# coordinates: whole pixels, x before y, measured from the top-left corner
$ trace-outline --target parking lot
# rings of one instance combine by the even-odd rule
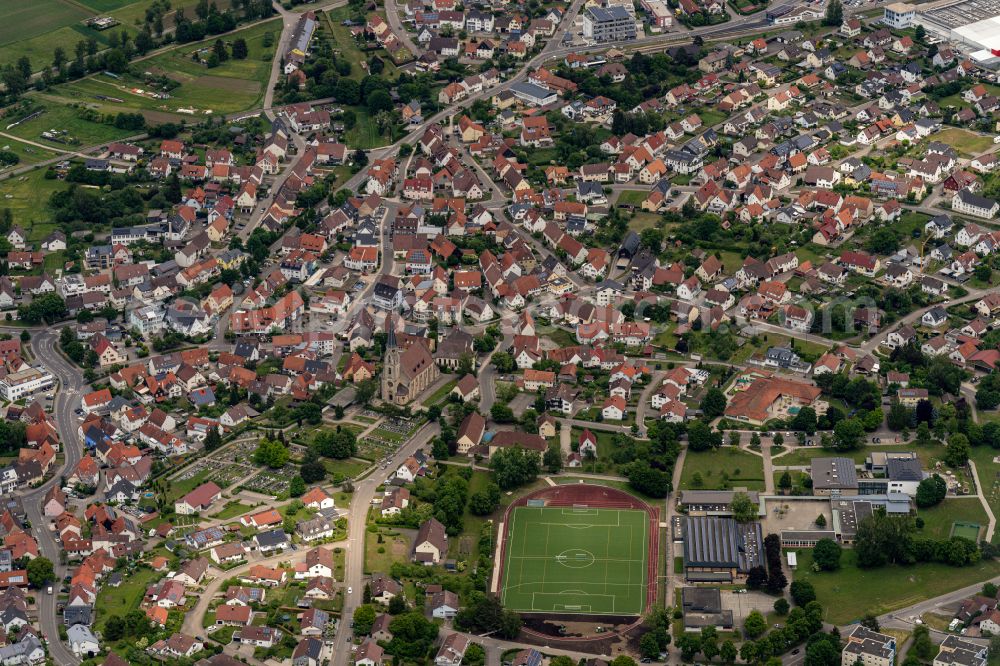
[[[721,596],[722,608],[733,612],[735,626],[741,627],[745,619],[751,611],[757,610],[764,614],[772,611],[775,598],[761,592],[749,591],[741,593],[735,591],[723,590]]]

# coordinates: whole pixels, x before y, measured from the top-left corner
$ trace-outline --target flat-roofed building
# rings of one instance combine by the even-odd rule
[[[814,495],[852,495],[858,493],[858,480],[854,460],[847,458],[831,457],[829,458],[815,458],[811,460],[811,474]]]
[[[873,631],[859,624],[846,639],[845,647],[842,652],[842,666],[851,666],[860,661],[863,666],[893,666],[896,652],[896,642],[894,637]]]
[[[941,644],[938,655],[934,658],[933,666],[987,666],[987,647],[976,644],[953,635],[948,635]]]

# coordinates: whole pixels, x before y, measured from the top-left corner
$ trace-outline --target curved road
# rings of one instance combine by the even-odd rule
[[[54,485],[61,482],[62,475],[73,468],[81,458],[81,448],[77,435],[78,423],[73,411],[80,406],[84,385],[80,371],[69,363],[57,349],[58,341],[58,329],[52,327],[34,331],[30,344],[37,360],[42,361],[59,381],[59,388],[55,397],[52,415],[58,430],[64,461],[62,466],[55,469],[54,477],[39,487],[21,494],[25,509],[32,526],[32,533],[38,541],[41,553],[54,563],[58,586],[63,577],[68,575],[69,568],[60,564],[61,547],[57,543],[41,510],[41,501],[45,493]],[[81,663],[60,639],[58,629],[60,621],[56,611],[56,595],[40,593],[36,595],[42,636],[49,640],[48,647],[50,657],[60,666],[73,665]]]

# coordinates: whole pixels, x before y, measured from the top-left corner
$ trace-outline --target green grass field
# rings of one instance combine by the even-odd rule
[[[505,607],[519,611],[638,615],[643,612],[647,589],[648,521],[646,514],[638,510],[517,507],[512,514],[507,536],[507,552],[501,598]]]
[[[638,190],[624,190],[620,192],[617,202],[620,205],[632,205],[637,207],[641,205],[649,193],[648,191]]]
[[[962,498],[947,498],[939,504],[932,507],[919,509],[916,515],[924,521],[924,527],[916,531],[919,536],[936,539],[948,539],[952,534],[952,526],[956,523],[974,523],[985,527],[988,523],[988,517],[979,500],[974,497],[964,497]],[[957,536],[970,536],[971,530],[957,530]],[[973,539],[978,541],[978,535],[973,535]]]
[[[79,116],[79,110],[65,105],[66,100],[52,97],[47,94],[40,94],[32,98],[44,107],[44,113],[35,118],[9,129],[6,133],[66,151],[74,151],[83,146],[112,141],[128,136],[137,132],[118,129],[111,125],[90,121]],[[55,142],[42,138],[41,133],[48,130],[65,131],[69,138],[67,143]]]
[[[729,446],[724,446],[716,451],[702,452],[688,451],[685,457],[681,481],[681,489],[725,489],[739,487],[745,487],[751,490],[763,491],[765,487],[763,469],[763,461],[761,457]],[[701,483],[698,483],[695,474],[700,475]]]
[[[64,181],[44,179],[44,169],[37,169],[0,181],[0,208],[7,208],[11,210],[15,223],[28,229],[30,241],[39,241],[56,228],[46,207],[49,198],[53,192],[65,189],[69,186]]]
[[[89,104],[106,113],[137,110],[147,111],[147,117],[159,121],[190,117],[190,113],[178,115],[180,109],[193,110],[195,117],[209,113],[230,113],[252,108],[261,101],[270,70],[275,47],[263,47],[264,35],[269,32],[274,36],[280,33],[280,20],[274,20],[239,31],[224,39],[231,44],[236,38],[244,38],[248,47],[248,57],[243,60],[230,59],[211,69],[193,60],[193,55],[200,50],[211,47],[216,38],[175,48],[140,62],[145,71],[179,81],[180,86],[171,91],[169,99],[158,99],[136,92],[150,89],[143,80],[126,75],[118,79],[99,74],[53,88],[49,94],[64,102]],[[159,117],[149,115],[154,113],[176,115]],[[118,102],[103,99],[107,97],[123,100]]]
[[[54,151],[41,148],[5,137],[0,137],[0,149],[12,152],[19,156],[20,162],[14,168],[27,165],[31,165],[57,157],[58,154]],[[3,173],[4,169],[0,169],[0,173]]]
[[[889,566],[866,570],[857,567],[853,549],[845,549],[841,559],[841,569],[835,572],[816,572],[812,570],[812,550],[802,549],[798,551],[798,565],[794,575],[795,580],[806,580],[813,584],[818,599],[825,610],[825,621],[840,625],[857,621],[869,610],[877,615],[893,611],[1000,575],[1000,561],[984,560],[968,567],[953,567],[939,563],[924,563],[911,566]]]
[[[981,154],[991,148],[993,144],[991,137],[981,135],[959,128],[948,128],[932,136],[931,140],[940,141],[954,147],[958,152],[963,153],[967,156],[973,156]]]

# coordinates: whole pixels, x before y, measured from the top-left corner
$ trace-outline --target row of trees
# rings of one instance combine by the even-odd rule
[[[940,540],[915,538],[916,527],[914,519],[909,516],[891,516],[881,509],[859,522],[856,535],[855,550],[858,566],[864,568],[875,568],[891,564],[908,565],[920,562],[939,562],[954,566],[966,566],[978,562],[982,556],[978,545],[973,541],[958,536]]]

